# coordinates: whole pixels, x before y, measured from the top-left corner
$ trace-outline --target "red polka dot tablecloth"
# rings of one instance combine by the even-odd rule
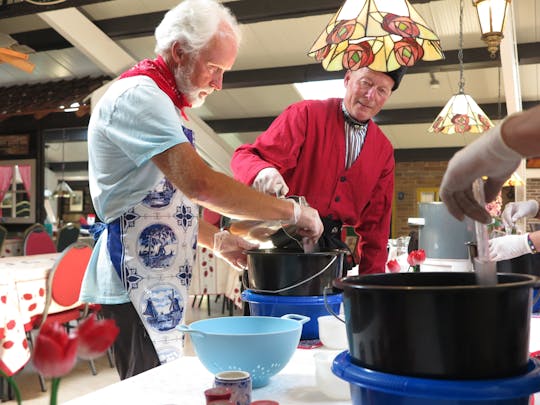
[[[242,303],[240,295],[241,285],[241,272],[237,270],[222,259],[215,256],[212,250],[198,245],[197,252],[197,256],[192,274],[192,278],[189,293],[193,295],[224,295],[240,307]]]
[[[30,352],[26,337],[25,326],[30,324],[33,317],[42,313],[45,306],[46,284],[47,275],[52,268],[58,253],[42,255],[10,257],[0,258],[0,369],[9,375],[16,372],[26,364],[30,357]],[[61,310],[60,306],[53,311]]]

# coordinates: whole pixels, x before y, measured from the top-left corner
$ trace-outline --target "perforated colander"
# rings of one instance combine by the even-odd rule
[[[268,384],[270,378],[283,369],[292,356],[299,342],[303,324],[311,319],[301,315],[289,314],[279,318],[262,316],[238,317],[224,317],[207,319],[194,322],[187,326],[183,325],[178,327],[181,331],[189,333],[196,353],[202,364],[213,374],[228,370],[242,370],[250,373],[253,387],[258,388]]]

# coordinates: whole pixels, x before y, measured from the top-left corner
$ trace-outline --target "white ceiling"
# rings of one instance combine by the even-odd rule
[[[0,19],[0,33],[11,34],[52,27],[73,43],[75,47],[31,54],[29,59],[37,65],[31,76],[6,64],[0,65],[0,86],[109,74],[118,74],[133,61],[154,56],[154,40],[152,36],[123,39],[114,41],[103,34],[91,21],[166,10],[176,5],[178,0],[114,0],[47,13]],[[244,37],[238,57],[233,70],[242,70],[311,64],[316,62],[305,54],[332,15],[331,14],[260,22],[242,25]],[[278,115],[287,105],[300,100],[300,96],[292,84],[226,89],[211,95],[203,107],[192,111],[203,120],[266,117]],[[436,90],[430,87],[430,73],[419,73],[406,75],[400,87],[387,102],[385,109],[409,109],[412,118],[417,107],[443,107],[446,102],[458,89],[459,71],[441,69],[433,73],[441,85]],[[474,135],[437,135],[426,132],[430,122],[415,124],[381,125],[396,149],[461,147],[474,139]],[[444,52],[458,49],[459,13],[459,0],[437,0],[413,5],[439,36]],[[504,72],[514,61],[503,61],[503,67],[480,68],[465,67],[465,92],[471,95],[479,104],[505,102]],[[512,2],[516,43],[540,43],[540,8],[536,0],[521,0]],[[524,64],[518,68],[522,101],[535,101],[540,99],[539,64]],[[464,0],[464,48],[479,48],[487,54],[472,1]],[[254,140],[258,133],[239,133],[211,134],[225,159],[240,144]],[[66,161],[79,161],[86,159],[86,147],[84,143],[69,143]],[[57,145],[46,148],[47,161],[62,161],[61,148]],[[512,50],[515,43],[505,43]],[[255,3],[262,0],[248,0]],[[490,117],[495,121],[500,117]]]

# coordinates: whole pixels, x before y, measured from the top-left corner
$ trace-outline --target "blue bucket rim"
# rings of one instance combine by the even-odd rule
[[[365,368],[352,364],[350,355],[348,351],[343,351],[334,359],[331,369],[336,376],[350,383],[361,387],[399,396],[415,397],[432,399],[461,400],[498,400],[519,398],[528,396],[540,390],[540,362],[536,359],[529,359],[526,373],[518,376],[506,378],[478,380],[450,380],[417,378],[385,373]]]
[[[324,295],[310,296],[282,296],[259,294],[247,289],[240,294],[243,301],[260,303],[283,304],[301,304],[305,305],[314,304],[324,304],[325,300]],[[342,292],[337,294],[327,294],[326,297],[327,302],[331,304],[341,303],[343,300],[343,296]]]

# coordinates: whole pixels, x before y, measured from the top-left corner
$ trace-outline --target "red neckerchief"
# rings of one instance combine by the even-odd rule
[[[149,59],[145,59],[141,61],[127,71],[120,75],[120,79],[135,76],[142,75],[150,77],[157,85],[161,90],[167,94],[175,106],[179,108],[184,119],[189,120],[184,111],[184,108],[190,108],[191,104],[187,102],[185,97],[177,88],[175,78],[160,55],[157,58],[153,60]]]

